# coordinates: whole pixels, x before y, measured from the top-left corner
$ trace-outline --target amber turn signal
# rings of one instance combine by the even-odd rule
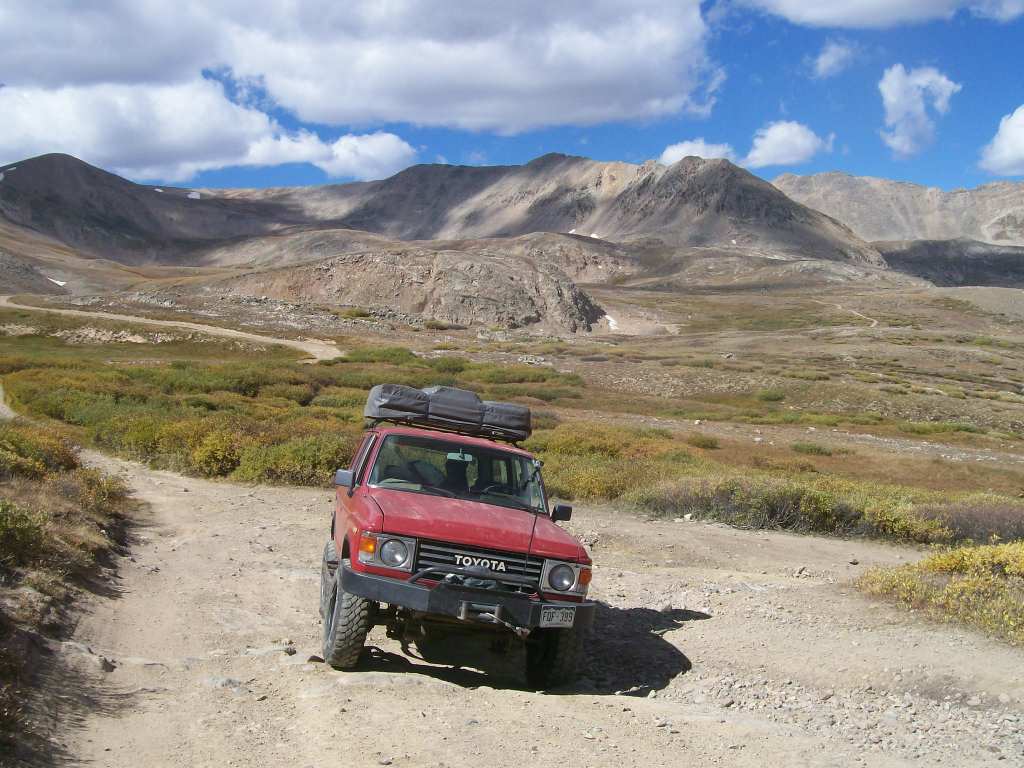
[[[592,570],[589,568],[582,568],[579,572],[579,577],[578,581],[579,585],[586,586],[590,584],[592,579]]]
[[[375,554],[377,546],[377,541],[375,536],[366,534],[362,534],[360,540],[359,549],[360,553],[372,556]]]

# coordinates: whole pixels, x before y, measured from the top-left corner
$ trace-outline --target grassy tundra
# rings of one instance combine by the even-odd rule
[[[527,446],[543,458],[549,489],[562,498],[622,504],[646,515],[719,520],[739,527],[772,528],[837,535],[861,535],[954,548],[1024,539],[1024,503],[1016,496],[1024,486],[1021,472],[934,459],[906,458],[804,440],[757,446],[747,438],[719,438],[680,424],[692,418],[742,425],[780,425],[822,430],[835,426],[897,436],[925,436],[965,445],[1015,444],[1012,428],[938,416],[929,422],[905,418],[900,410],[859,409],[857,397],[884,398],[900,404],[919,383],[891,384],[894,375],[861,373],[842,383],[844,398],[833,408],[820,402],[822,389],[843,374],[833,361],[817,360],[824,371],[753,360],[742,364],[683,353],[672,347],[533,345],[448,341],[415,353],[404,347],[361,346],[348,338],[346,357],[313,365],[299,364],[291,351],[273,347],[260,348],[183,333],[160,334],[93,321],[89,328],[115,334],[101,345],[82,342],[80,323],[28,313],[0,313],[0,324],[31,326],[34,332],[0,336],[0,371],[11,405],[29,417],[57,422],[76,440],[125,457],[190,474],[255,482],[326,485],[334,468],[347,464],[362,428],[361,412],[367,389],[382,380],[413,385],[446,384],[474,389],[486,398],[519,400],[535,407],[537,429]],[[603,375],[617,366],[691,371],[709,386],[685,397],[623,396]],[[903,571],[889,579],[878,573],[863,585],[873,593],[920,604],[923,591],[908,599],[905,584],[932,571]],[[494,358],[531,350],[572,363],[573,373],[560,372],[555,366],[512,364]],[[976,623],[1012,639],[1020,638],[979,608],[969,613],[989,617]],[[718,391],[722,380],[752,383],[747,391]],[[933,386],[921,399],[957,400]],[[1013,570],[990,575],[1012,587]],[[663,418],[669,428],[637,424]],[[962,590],[982,583],[968,580]],[[990,599],[979,592],[977,605]]]

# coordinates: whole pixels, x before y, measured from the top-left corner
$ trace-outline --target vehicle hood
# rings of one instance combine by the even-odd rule
[[[590,559],[582,545],[575,537],[545,516],[538,516],[536,522],[531,550],[531,554],[549,558],[590,563]]]
[[[384,532],[508,551],[529,552],[538,516],[527,511],[470,501],[439,496],[387,489],[375,488],[369,493],[383,513],[383,528]]]

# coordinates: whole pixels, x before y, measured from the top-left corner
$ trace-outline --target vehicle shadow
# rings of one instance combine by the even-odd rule
[[[680,609],[665,611],[643,608],[619,608],[598,602],[594,625],[583,643],[577,680],[573,683],[550,691],[557,694],[623,695],[646,696],[650,691],[664,689],[673,679],[693,668],[690,660],[676,645],[664,637],[666,633],[683,627],[690,622],[711,618],[708,614]],[[504,653],[492,652],[488,637],[477,635],[454,635],[445,640],[441,648],[425,658],[413,648],[405,654],[398,654],[374,647],[368,648],[360,664],[360,670],[423,675],[464,687],[487,686],[506,689],[527,689],[524,678],[525,652],[523,644],[515,643]]]

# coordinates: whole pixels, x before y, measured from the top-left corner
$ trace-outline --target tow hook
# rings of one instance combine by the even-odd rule
[[[524,640],[529,636],[530,630],[526,628],[517,626],[500,618],[492,613],[484,612],[477,615],[481,618],[486,618],[497,624],[504,626],[513,632],[517,638]]]

